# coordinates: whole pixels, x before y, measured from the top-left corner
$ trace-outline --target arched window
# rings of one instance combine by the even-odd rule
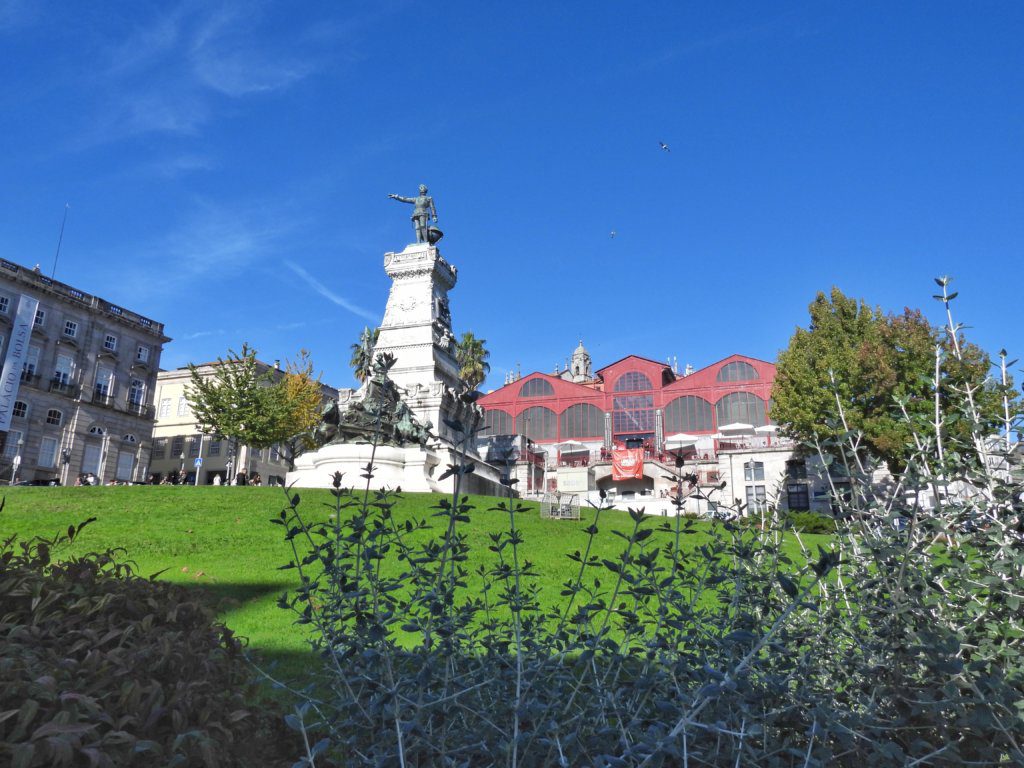
[[[692,432],[713,431],[714,427],[712,407],[708,401],[700,397],[687,395],[676,398],[668,403],[664,409],[665,430],[667,434],[671,434],[683,432]]]
[[[516,418],[516,432],[536,441],[551,440],[557,438],[557,418],[555,413],[551,410],[542,406],[534,406],[520,413]]]
[[[735,423],[747,423],[757,427],[767,424],[764,400],[751,393],[747,392],[736,392],[725,396],[716,403],[716,416],[718,426]]]
[[[63,422],[63,412],[57,409],[49,409],[46,418],[46,423],[49,425],[60,426]]]
[[[723,366],[719,370],[717,376],[717,381],[722,382],[734,382],[747,381],[759,379],[759,375],[754,367],[748,363],[743,361],[734,361]]]
[[[643,373],[636,371],[629,371],[620,376],[615,383],[613,392],[626,392],[650,390],[653,388],[651,382]]]
[[[553,396],[554,392],[553,388],[549,382],[542,378],[537,378],[529,380],[522,385],[519,392],[519,397],[532,397]]]
[[[134,434],[128,433],[123,436],[122,439],[123,442],[132,444],[137,443],[137,439]]]
[[[89,428],[89,434],[93,435],[100,436],[106,435],[106,431],[103,427],[98,425],[94,425]]]
[[[488,409],[484,411],[483,425],[488,428],[481,433],[485,436],[498,435],[509,435],[515,433],[511,416],[505,411],[497,409]]]
[[[560,435],[562,439],[571,438],[578,438],[601,437],[604,433],[604,420],[605,415],[603,411],[590,403],[581,403],[568,407],[560,416]]]

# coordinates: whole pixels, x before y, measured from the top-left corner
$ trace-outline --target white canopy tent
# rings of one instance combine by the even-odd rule
[[[755,434],[755,429],[753,424],[738,422],[728,424],[719,426],[719,431],[723,437],[729,437]]]
[[[666,438],[664,443],[666,450],[674,450],[690,446],[696,445],[701,438],[700,436],[683,433],[677,433]]]

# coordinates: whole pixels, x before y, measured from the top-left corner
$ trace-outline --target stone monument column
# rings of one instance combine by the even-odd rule
[[[389,374],[392,380],[406,392],[405,399],[420,423],[431,421],[438,436],[454,442],[454,436],[443,420],[452,418],[458,406],[452,395],[460,389],[448,296],[457,279],[456,269],[443,258],[436,246],[425,243],[409,244],[403,251],[385,253],[384,268],[392,282],[374,354],[389,353],[397,359]]]

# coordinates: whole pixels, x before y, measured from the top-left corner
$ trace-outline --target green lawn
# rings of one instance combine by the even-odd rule
[[[139,486],[127,487],[9,488],[6,492],[6,505],[0,515],[0,538],[54,534],[89,517],[97,517],[69,551],[76,553],[121,546],[143,576],[165,570],[159,578],[204,589],[221,602],[223,621],[263,656],[282,660],[291,670],[301,668],[309,660],[307,643],[302,631],[292,623],[293,615],[275,606],[278,596],[297,582],[296,572],[276,570],[289,561],[290,548],[283,538],[284,529],[269,522],[283,507],[286,499],[281,488]],[[558,604],[562,582],[574,577],[578,567],[564,555],[585,546],[587,536],[582,530],[592,522],[594,512],[585,510],[581,521],[541,521],[535,502],[527,504],[528,512],[517,521],[525,539],[522,556],[532,561],[541,575],[541,601],[548,605]],[[508,528],[508,515],[491,509],[498,501],[489,497],[472,497],[471,523],[465,528],[471,548],[470,569],[492,561],[487,534]],[[628,530],[633,523],[625,512],[605,511],[594,555],[611,559],[622,549],[623,540],[608,533],[613,528]],[[428,517],[440,496],[425,494],[405,494],[395,507],[396,517]],[[328,491],[302,490],[300,511],[325,519],[332,498]],[[697,534],[686,541],[692,547],[704,540],[708,524],[702,523]],[[810,546],[826,537],[804,536]]]

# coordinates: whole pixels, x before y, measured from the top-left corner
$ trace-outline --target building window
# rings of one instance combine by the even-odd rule
[[[664,412],[666,433],[673,434],[683,432],[698,432],[713,431],[713,413],[711,405],[708,401],[700,397],[687,395],[675,398],[665,406]]]
[[[188,413],[188,405],[187,398],[181,395],[178,400],[177,415],[180,417],[186,416]]]
[[[280,462],[280,453],[278,445],[274,443],[270,450],[270,462]]]
[[[626,392],[650,390],[653,388],[651,382],[643,373],[636,371],[629,371],[619,377],[614,386],[613,392]]]
[[[69,385],[72,377],[74,361],[71,356],[58,354],[54,372],[54,383],[62,387]]]
[[[188,450],[188,456],[191,458],[199,457],[202,438],[201,436],[196,435],[189,437]]]
[[[221,450],[222,440],[218,439],[211,439],[209,446],[209,457],[215,457],[220,456]]]
[[[145,384],[143,380],[132,377],[130,384],[128,395],[128,401],[130,405],[140,406],[144,403],[145,393]]]
[[[30,345],[26,359],[23,364],[23,374],[26,376],[33,376],[36,374],[38,367],[38,363],[41,351],[39,347]]]
[[[487,409],[484,411],[483,424],[486,428],[483,433],[485,436],[498,435],[510,435],[515,433],[512,417],[505,411],[498,409]]]
[[[49,425],[60,426],[63,422],[63,412],[57,409],[49,409],[46,418],[46,423]]]
[[[19,451],[19,447],[18,443],[23,437],[23,432],[16,430],[8,430],[3,450],[3,456],[7,458],[12,458],[18,455]]]
[[[171,398],[162,398],[160,401],[159,412],[158,416],[161,418],[169,417],[171,410]]]
[[[34,325],[38,327],[44,326],[46,311],[38,307],[34,319]]]
[[[613,431],[615,435],[624,434],[651,433],[655,430],[655,411],[653,407],[653,395],[627,395],[613,398]]]
[[[797,482],[795,483],[787,483],[787,505],[790,510],[810,510],[809,497],[809,489],[807,483]]]
[[[150,347],[143,345],[137,346],[136,361],[142,363],[148,363],[150,356]]]
[[[26,418],[28,408],[26,403],[22,401],[15,401],[12,411],[12,416],[19,418]]]
[[[746,500],[748,513],[762,513],[767,510],[766,491],[764,485],[746,485]]]
[[[78,329],[78,323],[71,320],[67,320],[64,327],[63,334],[65,337],[73,339],[77,337]]]
[[[107,398],[113,395],[114,381],[114,371],[108,367],[101,366],[97,370],[95,385],[95,391],[96,395],[102,398]]]
[[[603,436],[604,430],[604,412],[599,408],[589,403],[581,403],[568,407],[560,416],[560,435],[561,439],[572,438],[599,438]]]
[[[115,352],[117,349],[117,345],[118,341],[117,337],[111,334],[106,334],[103,345],[105,350],[112,352]]]
[[[764,462],[749,461],[744,463],[744,478],[746,482],[765,481]]]
[[[767,424],[765,405],[765,401],[750,392],[735,392],[725,396],[716,403],[716,411],[717,423],[719,428],[727,424],[740,423],[750,424],[755,427]]]
[[[0,295],[0,313],[4,314],[8,314],[10,306],[10,301],[9,297]]]
[[[41,439],[38,459],[38,466],[44,468],[55,468],[56,462],[58,443],[56,439],[51,437],[44,437]]]
[[[88,431],[90,435],[99,436],[106,436],[106,431],[104,427],[97,425],[95,425],[90,427]]]
[[[723,366],[719,369],[716,379],[720,382],[738,382],[756,380],[760,378],[755,368],[747,362],[739,361],[734,361]]]
[[[531,397],[554,396],[554,390],[551,384],[544,379],[539,377],[526,381],[519,390],[519,397]]]
[[[802,459],[791,460],[786,462],[786,473],[787,479],[795,481],[798,480],[806,480],[808,476],[806,462]]]
[[[172,441],[171,446],[171,458],[177,458],[183,454],[184,450],[184,436],[175,436]]]
[[[516,418],[516,433],[523,435],[535,441],[550,440],[557,439],[557,416],[553,411],[542,406],[534,406],[523,411]]]
[[[167,446],[167,438],[154,438],[152,446],[151,457],[153,459],[162,459],[165,457]]]
[[[262,461],[262,453],[261,449],[257,448],[250,448],[252,457],[256,461]]]

